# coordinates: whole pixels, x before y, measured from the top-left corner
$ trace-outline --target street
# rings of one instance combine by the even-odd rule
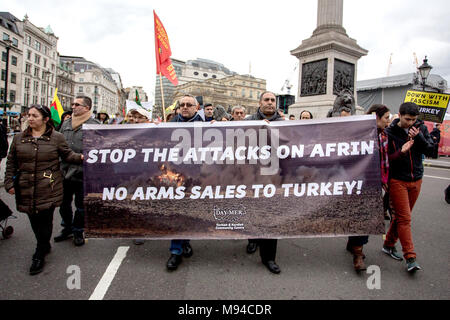
[[[0,299],[9,300],[35,299],[40,300],[84,300],[91,299],[118,300],[142,299],[161,300],[317,300],[360,299],[364,300],[405,299],[450,300],[449,279],[449,269],[450,205],[444,201],[444,190],[450,183],[450,169],[426,167],[421,194],[413,211],[413,236],[419,263],[424,270],[411,275],[406,272],[404,261],[398,262],[381,252],[382,236],[370,236],[369,244],[364,247],[366,266],[373,266],[365,273],[358,275],[353,271],[351,254],[345,250],[347,237],[334,238],[284,239],[278,241],[277,262],[283,271],[278,275],[271,274],[260,262],[259,252],[249,256],[245,251],[247,240],[231,240],[191,241],[195,254],[190,258],[185,258],[177,271],[167,272],[165,265],[169,255],[169,240],[147,240],[142,246],[134,245],[131,239],[88,239],[83,247],[75,247],[70,240],[60,243],[52,243],[52,252],[47,256],[44,271],[37,276],[29,276],[28,271],[35,246],[35,239],[26,215],[14,212],[18,219],[10,219],[7,223],[15,228],[11,238],[0,241]],[[14,198],[1,188],[0,197],[15,211]],[[53,237],[60,232],[60,218],[58,208],[54,216]],[[378,269],[380,277],[378,282],[373,280]],[[4,161],[2,161],[2,174],[4,169]],[[401,251],[399,242],[396,248]],[[446,157],[443,162],[449,163]]]

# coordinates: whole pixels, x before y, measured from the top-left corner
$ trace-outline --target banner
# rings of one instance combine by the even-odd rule
[[[450,96],[449,94],[442,94],[430,92],[415,91],[409,90],[406,94],[404,102],[412,102],[418,105],[420,114],[419,117],[420,120],[441,123],[444,119],[449,102]]]
[[[86,236],[91,237],[103,237],[165,239],[223,239],[278,238],[380,234],[385,233],[381,186],[379,152],[375,115],[306,121],[284,121],[268,123],[261,121],[245,121],[206,123],[127,124],[118,126],[83,125],[84,163],[84,182],[86,221]]]

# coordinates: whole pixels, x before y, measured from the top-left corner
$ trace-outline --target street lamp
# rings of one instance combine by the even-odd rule
[[[4,102],[3,108],[4,106],[4,112],[2,121],[4,126],[7,127],[7,111],[8,91],[8,85],[9,65],[9,52],[12,46],[12,41],[8,39],[2,41],[5,43],[6,53],[6,67],[5,84],[4,99],[3,104]]]
[[[428,77],[432,68],[433,68],[432,66],[428,64],[427,56],[426,55],[424,61],[423,59],[423,63],[419,68],[418,66],[420,77],[421,75],[423,91],[425,91],[426,81],[426,80]]]
[[[51,73],[50,71],[44,71],[44,75],[46,79],[47,83],[46,98],[46,104],[49,108],[49,81]]]

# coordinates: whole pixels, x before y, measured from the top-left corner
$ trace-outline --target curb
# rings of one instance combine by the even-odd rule
[[[435,164],[424,162],[423,165],[425,167],[431,167],[445,169],[450,169],[450,164],[449,166],[443,165]]]

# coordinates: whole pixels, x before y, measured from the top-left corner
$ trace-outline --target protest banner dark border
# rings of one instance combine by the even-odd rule
[[[170,239],[176,238],[211,239],[282,238],[336,236],[385,233],[381,192],[376,119],[372,115],[302,121],[288,121],[267,124],[263,121],[200,123],[176,123],[128,125],[84,125],[84,179],[86,222],[87,237]],[[231,148],[230,154],[249,157],[253,160],[231,161],[206,163],[206,159],[213,154],[211,149],[206,158],[195,163],[168,161],[169,155],[177,147],[185,150],[177,157],[186,159],[190,148],[200,155],[200,149],[212,146],[222,148],[223,153],[216,153],[217,160]],[[160,155],[166,152],[165,161],[152,162],[157,147]],[[270,158],[262,159],[262,148],[270,146]],[[363,146],[372,145],[371,154],[362,154]],[[250,147],[257,148],[261,152],[256,158]],[[255,186],[262,186],[257,197]],[[284,159],[283,150],[291,154]],[[129,159],[124,160],[127,151]]]

